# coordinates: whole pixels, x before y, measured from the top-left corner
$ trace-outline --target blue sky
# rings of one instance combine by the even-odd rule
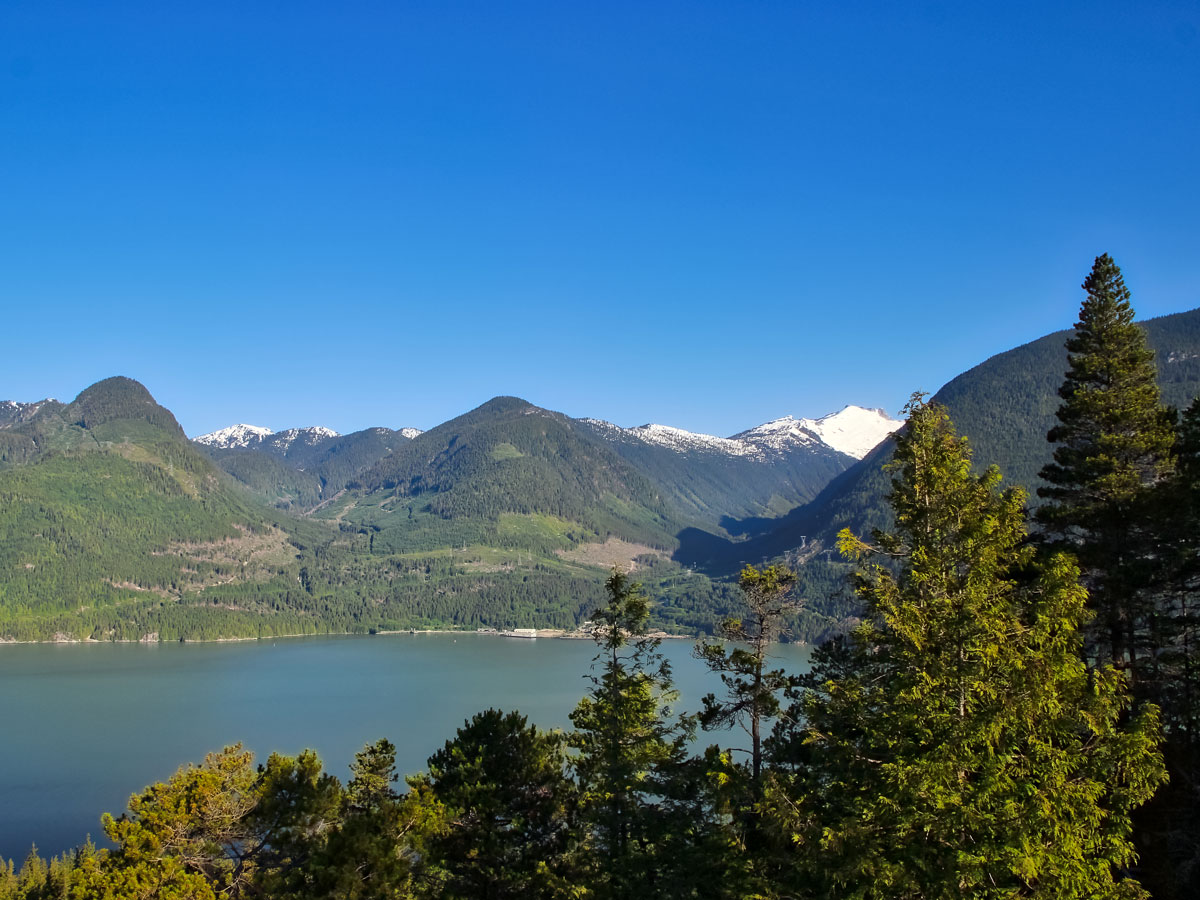
[[[228,424],[429,427],[501,393],[629,426],[652,420],[723,435],[784,414],[818,415],[852,402],[896,411],[914,389],[932,390],[985,357],[1073,323],[1092,257],[1108,251],[1123,268],[1141,319],[1200,306],[1200,6],[1194,3],[364,3],[66,3],[8,0],[0,6],[0,399],[69,398],[92,381],[118,373],[140,379],[193,435]]]

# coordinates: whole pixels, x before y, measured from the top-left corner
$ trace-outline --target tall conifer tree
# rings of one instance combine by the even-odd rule
[[[897,533],[877,535],[874,547],[844,530],[839,547],[862,564],[855,582],[866,611],[857,631],[818,650],[796,707],[775,736],[775,810],[800,846],[799,892],[841,898],[1053,897],[1058,898],[1138,897],[1144,892],[1119,872],[1133,861],[1129,811],[1149,798],[1162,778],[1155,709],[1148,706],[1126,723],[1123,680],[1110,668],[1089,672],[1081,658],[1078,632],[1085,596],[1071,558],[1058,554],[1038,567],[1025,540],[1024,495],[1018,488],[1000,492],[997,469],[973,476],[968,445],[957,436],[944,409],[913,398],[907,430],[897,438],[892,501]],[[885,566],[865,562],[879,553],[892,560]]]
[[[580,793],[580,817],[588,834],[584,846],[584,878],[593,897],[611,899],[693,896],[690,885],[699,874],[698,868],[687,864],[702,841],[705,822],[698,820],[695,798],[686,795],[697,783],[687,759],[688,742],[694,731],[694,718],[673,716],[670,705],[676,698],[669,665],[659,651],[659,641],[646,635],[649,601],[638,583],[631,583],[623,573],[615,570],[606,585],[610,601],[590,618],[599,648],[594,665],[600,671],[590,677],[592,687],[570,716],[576,730],[569,739],[579,752],[573,761]]]
[[[1154,540],[1151,559],[1158,565],[1151,586],[1156,600],[1153,667],[1145,666],[1154,680],[1144,679],[1139,687],[1162,708],[1165,737],[1164,748],[1170,779],[1136,821],[1143,878],[1157,900],[1173,900],[1200,896],[1200,398],[1184,414],[1177,434],[1175,471],[1146,496],[1145,517],[1154,526],[1148,530]]]
[[[1161,405],[1153,357],[1142,329],[1134,323],[1130,295],[1117,264],[1106,253],[1098,257],[1082,286],[1086,293],[1074,334],[1067,342],[1068,370],[1058,393],[1063,401],[1048,439],[1055,444],[1054,461],[1039,473],[1046,483],[1037,493],[1048,501],[1037,513],[1051,548],[1073,551],[1079,561],[1096,616],[1090,631],[1089,651],[1138,677],[1142,661],[1152,658],[1153,601],[1144,587],[1149,580],[1147,521],[1141,514],[1146,489],[1169,473],[1174,435],[1172,414]]]
[[[770,644],[779,638],[785,616],[800,605],[790,597],[797,576],[786,566],[767,566],[761,570],[749,565],[740,572],[739,582],[745,607],[742,617],[723,621],[717,630],[723,642],[700,641],[693,654],[720,676],[728,696],[719,700],[714,693],[704,696],[700,722],[705,730],[729,728],[736,724],[744,728],[752,743],[749,750],[751,778],[756,791],[761,779],[763,731],[780,710],[779,697],[794,680],[782,670],[768,668]]]

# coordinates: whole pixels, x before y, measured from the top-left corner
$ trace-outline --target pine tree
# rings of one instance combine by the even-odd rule
[[[441,806],[418,784],[406,795],[396,793],[395,746],[383,738],[359,750],[350,766],[352,778],[338,798],[338,809],[310,839],[299,856],[299,864],[259,875],[253,895],[280,900],[373,900],[377,898],[406,898],[415,896],[414,882],[427,883],[427,839],[445,830]]]
[[[580,815],[589,835],[584,848],[588,871],[585,877],[596,896],[606,898],[636,898],[680,895],[668,872],[670,855],[659,852],[676,837],[671,833],[684,827],[677,813],[675,782],[687,772],[686,750],[694,725],[691,719],[673,716],[668,705],[676,699],[670,668],[658,649],[660,642],[645,635],[650,602],[637,583],[631,583],[623,573],[615,570],[606,585],[610,601],[590,618],[599,650],[594,664],[600,673],[589,676],[593,686],[570,716],[576,730],[569,741],[579,752],[573,762],[580,792]]]
[[[523,715],[490,709],[475,715],[429,761],[429,774],[421,779],[410,779],[410,784],[424,784],[445,810],[446,828],[427,844],[426,861],[446,874],[438,893],[441,897],[493,900],[500,898],[547,898],[567,895],[563,867],[570,838],[574,805],[574,786],[566,775],[565,738],[560,732],[545,732],[529,724]]]
[[[1025,539],[1024,496],[1018,488],[1000,492],[997,469],[973,476],[969,448],[956,434],[944,409],[913,398],[907,430],[897,438],[891,501],[897,532],[876,535],[873,547],[844,530],[839,547],[861,563],[855,586],[865,608],[862,623],[850,636],[819,648],[796,707],[771,743],[779,788],[773,803],[783,829],[800,843],[799,887],[817,895],[851,898],[1034,897],[1087,898],[1144,896],[1137,883],[1121,877],[1120,868],[1131,864],[1130,811],[1148,799],[1162,778],[1155,708],[1147,707],[1127,723],[1123,680],[1110,668],[1089,671],[1080,657],[1079,626],[1085,598],[1074,563],[1061,553],[1037,566]],[[881,553],[889,564],[867,563]]]
[[[727,815],[721,823],[732,844],[738,848],[730,873],[740,896],[768,896],[781,864],[787,866],[788,848],[779,848],[762,822],[762,803],[766,781],[763,765],[764,732],[781,712],[781,699],[798,681],[782,669],[769,667],[769,648],[783,630],[785,616],[800,606],[791,596],[797,575],[787,566],[773,565],[760,569],[746,565],[739,579],[744,608],[742,617],[723,621],[718,629],[723,642],[701,641],[693,653],[719,675],[726,689],[724,699],[708,693],[698,720],[705,730],[741,726],[751,743],[743,752],[749,756],[749,765],[730,763],[724,767],[723,798]],[[719,751],[714,746],[708,753],[715,760]]]
[[[1147,543],[1150,524],[1140,514],[1145,490],[1170,472],[1174,416],[1161,405],[1153,358],[1142,329],[1134,323],[1129,291],[1115,262],[1106,254],[1099,256],[1082,286],[1086,293],[1074,334],[1067,342],[1069,367],[1059,393],[1063,401],[1057,413],[1058,423],[1047,436],[1056,445],[1053,461],[1039,473],[1046,483],[1037,493],[1048,501],[1038,512],[1050,548],[1073,551],[1080,563],[1096,617],[1090,631],[1088,651],[1137,677],[1143,661],[1154,658],[1151,634],[1154,607],[1145,586],[1149,580]]]
[[[704,697],[700,723],[705,730],[742,725],[751,741],[750,756],[752,784],[757,785],[761,780],[763,728],[779,711],[779,696],[791,683],[790,677],[781,669],[767,669],[770,644],[779,637],[785,615],[799,605],[789,595],[797,577],[789,567],[771,565],[760,570],[752,566],[745,566],[738,579],[747,613],[742,618],[723,620],[718,630],[723,640],[734,643],[699,642],[695,654],[713,671],[718,673],[727,690],[727,699],[719,700],[713,693]]]

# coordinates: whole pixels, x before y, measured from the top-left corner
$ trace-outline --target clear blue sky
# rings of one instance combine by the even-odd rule
[[[192,435],[228,424],[428,427],[502,393],[628,426],[652,420],[724,435],[783,414],[818,415],[850,402],[896,410],[915,388],[931,390],[990,355],[1073,323],[1092,257],[1109,251],[1123,268],[1141,318],[1200,306],[1200,6],[1196,3],[712,3],[112,2],[4,1],[0,15],[0,399],[69,398],[98,378],[121,373],[142,380]]]

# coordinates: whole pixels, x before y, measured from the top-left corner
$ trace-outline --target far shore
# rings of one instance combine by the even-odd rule
[[[514,630],[484,629],[413,629],[379,630],[371,632],[341,632],[295,633],[274,635],[166,640],[155,638],[99,640],[93,638],[79,639],[66,637],[41,640],[17,640],[0,637],[0,647],[11,645],[80,645],[135,644],[152,645],[186,643],[223,643],[265,641],[293,638],[314,638],[348,636],[372,637],[377,636],[444,634],[502,637],[516,640],[531,639],[592,640],[591,634],[584,631],[546,628],[523,630],[536,632],[535,634],[519,633]],[[657,639],[682,640],[695,640],[695,636],[652,632],[647,637]]]

